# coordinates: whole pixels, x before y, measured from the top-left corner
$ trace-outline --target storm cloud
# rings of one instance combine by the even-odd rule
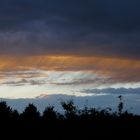
[[[0,44],[1,54],[11,54],[17,55],[26,54],[35,55],[39,54],[56,55],[69,55],[92,56],[119,57],[134,59],[132,58],[139,59],[140,49],[140,8],[139,10],[140,2],[137,0],[119,0],[115,1],[107,0],[106,1],[102,0],[66,0],[39,0],[41,1],[33,0],[6,0],[0,2]]]

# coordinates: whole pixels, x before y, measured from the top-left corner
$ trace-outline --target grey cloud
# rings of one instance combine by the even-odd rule
[[[126,94],[140,94],[140,88],[115,88],[117,89],[113,88],[107,88],[103,89],[85,89],[80,92],[85,93],[90,94],[88,93],[93,94],[91,93],[96,94],[104,94],[102,93],[107,94],[118,94],[120,95],[123,94],[121,95]]]
[[[29,81],[30,85],[42,85],[46,84],[46,81],[42,80],[31,80]]]
[[[120,57],[135,58],[139,58],[140,50],[140,43],[139,39],[140,35],[140,10],[139,8],[140,4],[139,0],[119,0],[115,1],[109,0],[103,1],[105,0],[67,0],[69,1],[61,0],[39,0],[41,1],[33,0],[15,0],[13,1],[7,0],[0,2],[0,7],[1,11],[0,16],[0,31],[3,37],[0,39],[1,47],[1,53],[20,54],[36,54],[40,53],[55,54],[65,54],[88,55],[100,55]],[[5,41],[10,39],[12,41]]]
[[[9,77],[24,78],[29,79],[27,78],[31,79],[29,78],[43,77],[47,77],[47,74],[46,74],[41,71],[36,70],[28,71],[24,70],[26,71],[13,71],[9,70],[11,71],[0,71],[0,78],[3,79]]]
[[[5,85],[14,86],[18,86],[31,85],[44,85],[46,82],[43,80],[32,80],[20,79],[22,80],[13,81],[9,81],[1,83],[1,84]]]
[[[74,85],[76,86],[79,85],[97,85],[102,83],[103,84],[104,83],[105,85],[106,81],[105,83],[106,79],[104,78],[94,78],[90,79],[92,78],[88,78],[80,79],[81,78],[75,79],[76,78],[72,79],[72,80],[68,82],[69,81],[59,82],[55,82],[51,83],[51,84],[63,86],[64,84],[64,86],[69,85],[75,86]]]
[[[23,80],[15,81],[10,81],[4,82],[1,84],[5,85],[16,86],[22,86],[28,83],[29,82],[25,79],[21,79]]]
[[[132,1],[130,0],[120,0],[116,1],[106,0],[107,1],[99,0],[93,0],[95,1],[89,0],[67,0],[69,1],[61,0],[60,1],[54,0],[39,0],[41,1],[33,0],[15,0],[13,1],[7,0],[3,1],[1,1],[1,5],[0,7],[2,12],[0,15],[4,22],[9,21],[14,24],[6,25],[8,26],[12,26],[16,25],[16,22],[18,26],[20,22],[22,26],[26,21],[28,23],[29,21],[36,20],[44,20],[51,24],[53,26],[69,27],[73,28],[76,27],[72,25],[79,25],[79,27],[83,27],[83,25],[88,25],[94,28],[94,24],[97,27],[102,27],[101,29],[106,28],[115,29],[117,28],[123,30],[128,30],[137,28],[139,25],[139,15],[140,11],[139,8],[140,2],[137,0]],[[136,26],[131,26],[135,24]]]

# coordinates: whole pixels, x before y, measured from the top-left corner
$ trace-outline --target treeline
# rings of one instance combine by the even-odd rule
[[[80,109],[74,105],[74,103],[72,100],[68,101],[61,102],[62,108],[64,109],[64,113],[61,113],[55,110],[54,106],[50,106],[46,107],[42,115],[33,104],[29,104],[22,113],[20,113],[16,110],[14,110],[4,102],[0,102],[0,133],[1,137],[2,135],[6,136],[5,133],[14,135],[14,133],[19,134],[24,137],[25,136],[42,137],[43,139],[46,135],[49,136],[56,136],[61,137],[65,134],[69,135],[69,137],[74,136],[72,135],[85,136],[89,136],[102,134],[111,136],[110,135],[118,133],[121,134],[125,134],[125,131],[127,135],[133,132],[137,132],[140,128],[140,117],[139,115],[135,115],[130,113],[123,108],[122,96],[119,96],[119,103],[116,111],[112,111],[112,109],[110,108],[102,109],[90,108],[86,107],[82,109]]]

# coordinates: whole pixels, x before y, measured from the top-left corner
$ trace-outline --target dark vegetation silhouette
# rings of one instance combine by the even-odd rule
[[[130,113],[126,110],[124,110],[124,105],[123,101],[122,96],[118,96],[119,101],[116,112],[111,109],[112,108],[100,109],[84,107],[82,109],[75,106],[73,100],[65,101],[61,102],[61,105],[65,113],[61,113],[55,110],[54,106],[47,106],[44,111],[41,115],[34,104],[29,104],[21,114],[16,110],[14,110],[4,102],[0,102],[0,136],[15,136],[20,135],[20,137],[29,138],[29,137],[41,139],[46,138],[50,136],[51,138],[56,137],[62,139],[66,134],[68,138],[72,138],[77,136],[80,138],[84,137],[87,139],[95,137],[106,136],[110,137],[114,135],[119,138],[120,135],[124,135],[128,136],[130,135],[135,136],[139,134],[140,128],[140,116]]]
[[[29,122],[34,121],[35,121],[39,119],[40,115],[40,114],[37,110],[37,109],[33,104],[29,104],[25,109],[23,113],[21,114],[21,118],[25,121],[31,121]]]

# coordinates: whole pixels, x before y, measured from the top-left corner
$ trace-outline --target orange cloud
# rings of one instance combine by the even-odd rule
[[[84,71],[100,75],[104,77],[107,77],[111,79],[111,80],[123,82],[139,82],[140,80],[140,62],[139,60],[129,59],[111,58],[103,57],[97,57],[91,56],[87,57],[73,56],[49,56],[41,55],[39,56],[25,56],[27,57],[19,56],[0,56],[0,70],[5,72],[6,71],[20,71],[37,69],[41,70],[58,71]]]

